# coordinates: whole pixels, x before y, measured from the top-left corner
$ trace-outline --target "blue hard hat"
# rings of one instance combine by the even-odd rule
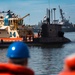
[[[19,42],[15,42],[11,44],[8,48],[7,53],[7,57],[10,58],[29,58],[30,57],[29,52],[28,46],[23,42],[17,41]]]

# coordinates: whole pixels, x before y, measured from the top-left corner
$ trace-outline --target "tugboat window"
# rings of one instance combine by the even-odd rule
[[[14,31],[13,36],[16,37],[16,33]]]

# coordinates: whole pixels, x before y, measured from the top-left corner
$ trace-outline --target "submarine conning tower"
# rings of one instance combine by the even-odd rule
[[[42,23],[42,27],[41,36],[44,37],[60,37],[58,36],[63,37],[64,36],[64,32],[60,31],[63,29],[61,29],[61,25],[57,24],[51,24],[50,21],[50,9],[47,9],[47,16],[46,21],[45,19]],[[60,33],[61,33],[61,34],[60,35]]]
[[[56,43],[60,42],[62,43],[63,42],[70,42],[70,40],[64,37],[64,32],[62,32],[62,28],[60,24],[51,24],[50,21],[50,9],[47,9],[46,21],[45,19],[42,23],[41,29],[42,29],[41,31],[41,35],[40,42],[45,43],[49,43],[58,42]]]

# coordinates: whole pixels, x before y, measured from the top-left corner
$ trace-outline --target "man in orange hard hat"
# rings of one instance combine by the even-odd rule
[[[75,75],[75,54],[73,54],[68,56],[67,56],[64,61],[64,64],[63,71],[62,71],[57,75]]]

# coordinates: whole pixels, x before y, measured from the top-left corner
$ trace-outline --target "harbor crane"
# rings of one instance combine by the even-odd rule
[[[61,8],[60,9],[60,5],[59,7],[60,13],[62,21],[66,20],[65,19],[63,15],[64,14]]]

